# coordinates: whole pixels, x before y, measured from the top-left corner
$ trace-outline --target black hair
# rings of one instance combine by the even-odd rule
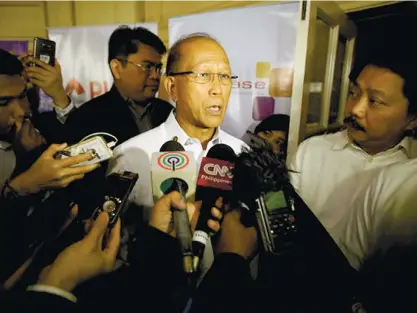
[[[390,49],[387,48],[380,52],[373,52],[371,56],[366,56],[356,61],[353,69],[350,74],[350,80],[355,81],[366,66],[371,65],[381,68],[387,69],[402,77],[404,81],[403,93],[408,101],[408,113],[413,116],[417,116],[417,68],[416,55],[412,52],[416,49],[402,49],[397,46]]]
[[[217,39],[206,33],[200,32],[196,33],[193,33],[182,37],[175,42],[171,47],[168,54],[166,68],[166,75],[169,75],[175,71],[176,66],[180,59],[180,56],[179,49],[182,43],[192,39],[205,38],[210,39],[216,42],[220,45],[220,44]]]
[[[282,114],[275,114],[270,116],[265,119],[259,124],[256,127],[254,131],[256,135],[257,134],[261,132],[270,131],[283,131],[287,133],[288,135],[290,119],[288,115]]]
[[[17,56],[12,54],[5,50],[1,49],[0,50],[0,75],[17,76],[21,75],[24,68],[22,63],[18,58]]]
[[[160,38],[156,35],[147,29],[142,27],[131,28],[125,25],[124,25],[117,28],[111,35],[109,39],[108,61],[109,65],[112,60],[118,57],[127,58],[131,54],[135,54],[138,50],[140,43],[147,45],[153,48],[162,56],[166,52],[166,48],[164,44]]]

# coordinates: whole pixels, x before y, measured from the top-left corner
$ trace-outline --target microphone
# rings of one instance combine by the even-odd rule
[[[211,208],[214,207],[216,201],[219,197],[223,197],[223,204],[228,203],[232,188],[232,174],[233,164],[237,156],[229,145],[222,144],[216,144],[208,151],[207,156],[202,159],[197,181],[196,200],[202,200],[202,205],[200,210],[200,214],[192,240],[192,245],[194,257],[194,268],[197,272],[201,258],[202,259],[207,242],[209,239],[210,230],[207,223],[211,215]]]
[[[251,214],[243,214],[243,219],[246,220],[246,224],[251,224],[256,223],[264,251],[276,255],[283,253],[292,246],[297,239],[298,231],[296,220],[296,209],[294,204],[294,200],[288,173],[284,159],[277,154],[274,154],[271,147],[266,143],[259,141],[252,142],[251,149],[243,148],[242,152],[237,158],[233,172],[233,190],[234,200],[237,206],[244,209]],[[248,220],[252,217],[252,221]]]
[[[326,293],[326,306],[340,308],[340,303],[349,307],[354,291],[351,279],[356,275],[341,251],[330,235],[291,185],[285,161],[279,154],[275,154],[268,145],[259,142],[251,146],[251,150],[244,148],[242,153],[237,157],[233,173],[233,204],[242,209],[242,224],[248,221],[257,228],[261,244],[260,264],[258,282],[264,282],[270,287],[272,298],[280,291],[290,306],[298,305],[304,308],[299,311],[309,310],[316,305],[322,304],[322,295]],[[319,280],[321,285],[328,288],[324,291],[316,285]],[[285,282],[280,285],[277,281]],[[302,302],[296,301],[302,298]]]
[[[156,201],[161,197],[173,191],[178,191],[182,196],[184,200],[193,201],[195,197],[195,187],[197,166],[192,152],[186,152],[182,145],[176,141],[171,141],[165,142],[158,152],[152,154],[151,169],[152,190],[154,201]],[[192,241],[192,235],[187,210],[178,210],[173,208],[173,215],[176,232],[176,236],[180,245],[183,258],[183,266],[184,270],[188,275],[194,272],[193,266]]]

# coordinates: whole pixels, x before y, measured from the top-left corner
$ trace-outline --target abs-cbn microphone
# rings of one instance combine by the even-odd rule
[[[196,201],[201,200],[202,204],[199,217],[193,237],[192,245],[194,257],[194,268],[197,272],[201,260],[203,256],[206,245],[209,238],[210,230],[207,224],[211,214],[211,208],[215,206],[215,203],[220,196],[223,200],[223,205],[228,203],[232,188],[232,171],[236,157],[237,157],[232,148],[224,144],[216,144],[208,151],[207,156],[202,159],[197,181]]]
[[[185,201],[193,201],[195,196],[195,189],[197,166],[192,152],[186,152],[181,144],[176,141],[167,141],[161,148],[159,153],[152,153],[151,171],[152,187],[154,201],[167,194],[173,191],[178,191],[182,196]],[[193,267],[192,238],[191,230],[187,210],[181,210],[173,209],[173,214],[177,240],[179,241],[180,246],[183,258],[183,265],[184,271],[188,274],[192,274],[194,271]]]

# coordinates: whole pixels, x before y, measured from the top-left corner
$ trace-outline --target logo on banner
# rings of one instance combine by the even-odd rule
[[[180,170],[184,168],[188,165],[190,161],[188,157],[185,153],[177,152],[166,152],[161,155],[158,159],[158,165],[163,169],[171,171]]]
[[[266,86],[265,89],[259,92],[257,91],[253,100],[252,118],[256,121],[260,121],[274,114],[275,110],[275,97],[292,97],[293,72],[293,68],[271,68],[271,62],[257,62],[256,67],[256,76],[257,82],[261,82]]]
[[[225,161],[206,157],[202,159],[197,183],[199,186],[212,187],[221,189],[226,190],[232,190],[232,182],[233,176],[232,171],[234,167],[232,163]]]

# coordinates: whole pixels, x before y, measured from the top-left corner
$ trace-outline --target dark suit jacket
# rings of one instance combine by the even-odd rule
[[[72,312],[77,308],[76,304],[63,297],[51,293],[32,291],[21,291],[17,292],[12,291],[4,293],[0,297],[0,303],[1,311],[5,313],[24,312]]]
[[[106,132],[118,137],[118,145],[133,137],[140,133],[128,104],[122,97],[114,85],[110,91],[85,103],[79,108],[70,113],[65,124],[67,129],[68,142],[72,144],[76,143],[84,137],[92,133],[99,132]],[[158,126],[166,120],[173,108],[171,104],[163,100],[154,97],[150,102],[149,114],[150,114],[153,128]]]

